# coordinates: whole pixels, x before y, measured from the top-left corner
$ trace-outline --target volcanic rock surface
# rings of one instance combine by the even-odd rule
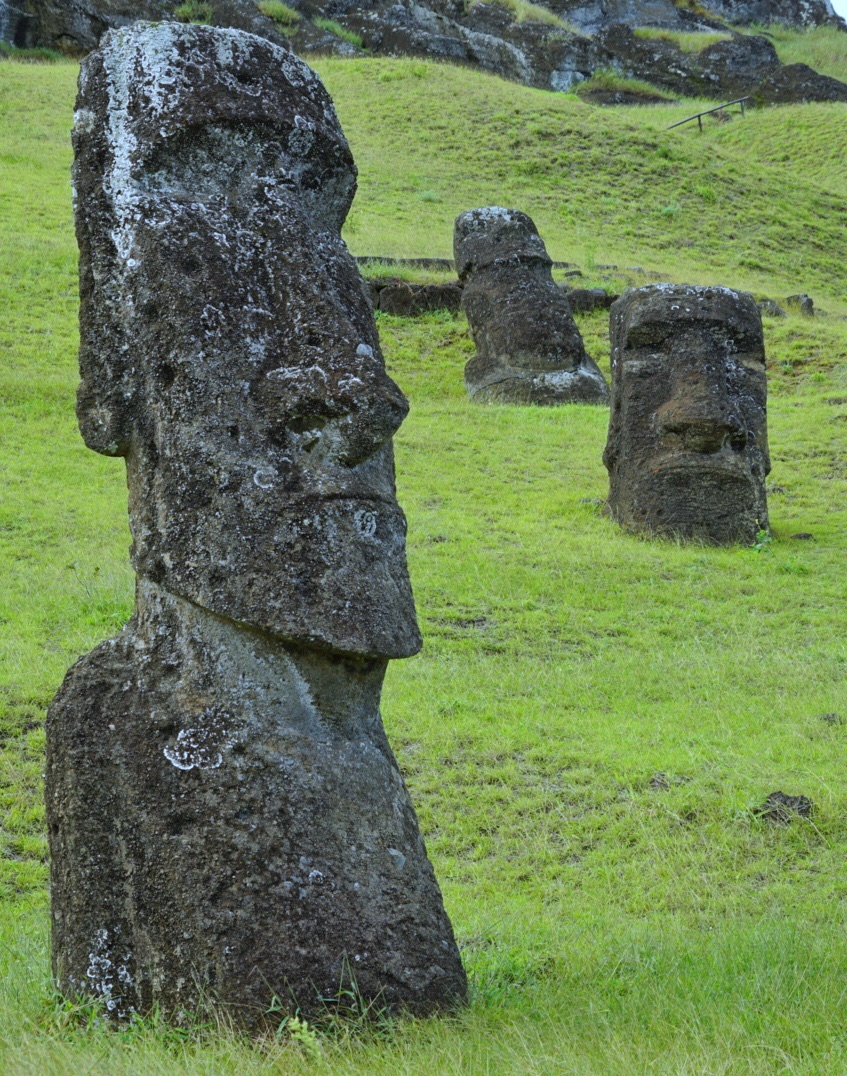
[[[98,996],[117,1020],[158,1007],[172,1021],[211,1003],[244,1027],[258,1027],[275,996],[285,1008],[311,1012],[347,989],[378,1005],[426,1013],[463,1000],[467,984],[409,797],[382,728],[378,699],[388,658],[414,654],[421,646],[405,558],[405,520],[395,498],[392,436],[407,412],[406,399],[386,374],[367,294],[339,233],[356,187],[354,164],[330,100],[317,76],[291,53],[242,31],[141,23],[106,36],[82,67],[75,120],[75,207],[81,278],[79,422],[89,448],[126,459],[137,588],[135,615],[120,636],[97,647],[70,670],[49,711],[46,793],[51,862],[53,968],[63,993]]]
[[[827,0],[715,0],[708,15],[704,9],[690,10],[667,0],[551,0],[542,22],[531,14],[520,22],[506,4],[443,0],[292,0],[295,14],[282,24],[265,15],[253,0],[193,0],[193,7],[178,0],[0,0],[0,39],[22,46],[42,46],[78,56],[95,47],[104,30],[126,26],[139,19],[170,20],[190,17],[259,34],[280,45],[288,41],[296,53],[411,55],[478,68],[539,88],[566,91],[589,78],[598,67],[649,82],[674,93],[725,99],[750,93],[759,102],[841,100],[841,83],[807,70],[786,75],[769,40],[736,33],[734,24],[779,22],[800,27],[828,24],[847,30]],[[669,41],[634,38],[631,30],[638,27],[690,31],[722,31],[732,37],[699,53],[687,53]],[[595,101],[629,103],[632,98],[624,91],[610,94],[600,89]]]

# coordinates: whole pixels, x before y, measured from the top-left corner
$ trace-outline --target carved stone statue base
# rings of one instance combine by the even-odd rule
[[[66,994],[98,994],[117,1019],[158,1006],[170,1020],[210,1002],[223,1004],[244,1026],[257,1026],[273,998],[309,1013],[354,984],[364,999],[425,1014],[464,996],[467,985],[451,929],[404,784],[385,736],[378,707],[386,661],[350,659],[285,645],[261,632],[233,623],[140,579],[136,614],[121,636],[98,647],[72,667],[48,714],[48,821],[52,847],[53,949],[57,983]]]

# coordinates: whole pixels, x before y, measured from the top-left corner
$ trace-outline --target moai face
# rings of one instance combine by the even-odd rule
[[[407,413],[406,399],[385,372],[371,309],[340,232],[355,191],[355,168],[330,99],[316,75],[301,61],[258,38],[222,30],[164,24],[111,33],[83,70],[76,113],[74,182],[82,281],[79,419],[88,446],[127,459],[134,565],[139,574],[216,613],[272,633],[281,639],[356,655],[398,657],[414,653],[420,644],[404,555],[405,521],[395,498],[391,437]]]
[[[466,211],[457,217],[454,227],[454,251],[457,274],[463,281],[470,273],[481,272],[499,267],[522,266],[549,270],[552,264],[543,242],[532,219],[521,211],[494,206]]]
[[[571,402],[607,402],[609,392],[601,373],[587,353],[564,292],[553,282],[550,258],[531,218],[520,211],[499,207],[488,207],[463,212],[454,223],[454,250],[457,272],[464,285],[462,303],[478,353],[465,367],[465,380],[470,395],[481,402],[552,404]]]
[[[758,530],[767,527],[765,479],[770,470],[767,439],[765,360],[761,316],[751,296],[724,288],[657,285],[628,291],[611,307],[612,413],[604,460],[610,476],[609,505],[616,520],[631,530],[700,539],[717,544],[753,540]]]

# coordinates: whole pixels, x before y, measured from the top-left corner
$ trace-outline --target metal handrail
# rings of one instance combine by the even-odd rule
[[[700,130],[702,130],[702,116],[718,112],[735,104],[740,104],[742,117],[745,113],[744,102],[752,98],[748,95],[746,96],[726,103],[694,115],[670,125],[666,130],[669,130],[688,122],[697,119]]]

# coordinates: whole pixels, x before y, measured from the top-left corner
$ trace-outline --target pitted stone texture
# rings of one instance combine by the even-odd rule
[[[498,207],[488,207],[465,212],[455,220],[454,249],[457,272],[463,285],[462,304],[478,353],[465,366],[465,382],[469,395],[478,402],[551,405],[576,402],[606,403],[609,393],[601,371],[587,354],[564,292],[553,282],[549,255],[530,217],[519,211]]]
[[[751,295],[726,288],[660,285],[629,290],[611,307],[612,411],[604,460],[610,476],[609,505],[613,515],[626,529],[649,534],[663,534],[721,544],[752,541],[759,530],[768,528],[765,479],[770,470],[767,439],[765,355],[760,311]]]
[[[421,646],[404,554],[405,521],[395,501],[391,437],[409,409],[404,397],[385,372],[374,321],[354,262],[339,235],[356,187],[353,160],[324,87],[304,62],[260,39],[234,31],[138,23],[127,31],[111,33],[83,67],[74,134],[78,237],[81,251],[81,373],[78,413],[86,443],[96,451],[128,457],[134,568],[171,591],[231,619],[266,629],[281,638],[360,655],[407,656]]]
[[[137,587],[136,614],[121,636],[97,648],[70,671],[49,711],[46,795],[51,853],[54,969],[62,991],[100,996],[116,1019],[156,1007],[176,1021],[208,1000],[245,1027],[259,1026],[272,998],[309,1012],[354,981],[364,999],[426,1013],[464,998],[464,972],[409,798],[382,730],[379,696],[387,658],[414,653],[421,645],[405,560],[405,520],[395,498],[391,437],[408,410],[405,398],[385,372],[368,297],[339,233],[355,189],[355,168],[328,95],[312,71],[283,49],[235,30],[139,24],[108,36],[82,67],[75,131],[75,209],[81,256],[80,426],[90,448],[126,458]]]

